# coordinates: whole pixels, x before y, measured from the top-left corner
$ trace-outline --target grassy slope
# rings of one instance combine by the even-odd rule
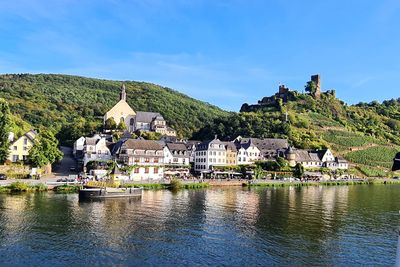
[[[26,121],[37,127],[41,125],[59,130],[61,126],[80,118],[84,118],[90,121],[101,123],[101,116],[119,100],[121,81],[112,81],[64,75],[40,74],[36,75],[25,74],[21,75],[0,75],[0,96],[6,99],[10,104],[12,111]],[[194,99],[171,89],[148,83],[128,81],[124,81],[127,89],[127,100],[134,110],[160,112],[171,126],[175,128],[181,137],[190,137],[193,131],[197,130],[214,118],[226,116],[228,113],[214,106]]]

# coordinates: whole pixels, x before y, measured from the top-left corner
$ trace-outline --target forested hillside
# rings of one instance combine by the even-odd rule
[[[144,82],[122,81],[112,81],[64,75],[42,74],[35,75],[27,74],[14,74],[10,75],[0,75],[0,97],[6,99],[10,106],[12,113],[35,127],[44,126],[52,128],[58,133],[62,140],[75,138],[83,134],[90,134],[102,125],[102,117],[119,99],[119,94],[122,83],[126,84],[127,100],[133,109],[139,111],[145,111],[160,112],[171,127],[175,128],[180,137],[190,137],[192,133],[216,118],[227,116],[228,113],[214,106],[194,99],[171,89]]]

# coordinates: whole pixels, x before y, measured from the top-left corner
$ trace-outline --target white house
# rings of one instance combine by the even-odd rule
[[[164,164],[167,165],[179,165],[188,166],[189,164],[189,154],[186,145],[183,143],[167,143],[164,148]]]
[[[321,168],[325,167],[333,170],[338,169],[348,169],[349,165],[347,161],[343,158],[335,157],[329,149],[317,150],[310,151],[298,149],[289,148],[286,153],[286,157],[289,162],[289,165],[293,167],[299,162],[304,168]]]
[[[196,146],[195,157],[195,161],[194,170],[198,172],[206,172],[213,168],[211,166],[226,166],[226,151],[225,144],[219,140],[216,135],[214,140],[202,142]]]
[[[150,180],[158,180],[163,178],[164,174],[164,162],[163,146],[155,141],[151,140],[129,139],[119,141],[114,147],[113,152],[120,163],[133,167],[130,175],[130,179],[135,181]]]
[[[237,157],[237,164],[239,165],[248,164],[252,164],[256,161],[261,159],[261,155],[260,151],[257,146],[253,143],[251,139],[249,139],[249,141],[245,143],[240,143],[237,148],[238,152]]]
[[[106,138],[98,136],[98,135],[91,138],[85,138],[85,140],[83,152],[83,165],[86,166],[86,164],[90,161],[98,161],[103,160],[101,161],[111,160],[112,156],[109,148],[107,142]]]
[[[83,156],[83,153],[85,141],[85,137],[80,137],[74,142],[73,147],[73,154],[75,158],[78,158]]]

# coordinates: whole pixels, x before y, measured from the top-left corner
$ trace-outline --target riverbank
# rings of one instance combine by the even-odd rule
[[[322,181],[308,181],[304,182],[300,181],[276,181],[272,180],[264,181],[250,181],[242,184],[243,187],[277,187],[294,186],[298,187],[303,186],[328,186],[351,185],[372,185],[377,184],[375,185],[382,184],[400,184],[400,180],[388,179],[364,179],[362,180],[356,180]]]
[[[170,182],[156,183],[125,183],[119,187],[134,188],[142,188],[145,190],[168,190],[191,189],[199,189],[213,187],[231,187],[236,186],[249,187],[285,187],[292,186],[296,187],[309,186],[334,186],[369,185],[400,184],[400,180],[390,179],[367,179],[363,180],[327,181],[288,181],[266,180],[253,180],[249,181],[241,180],[217,180],[195,181],[185,181],[175,180]],[[26,181],[16,180],[6,185],[0,186],[0,193],[34,192],[38,192],[53,191],[57,193],[78,193],[82,185],[78,184],[63,184],[55,186],[52,184],[38,183],[36,180],[35,183],[30,183]]]

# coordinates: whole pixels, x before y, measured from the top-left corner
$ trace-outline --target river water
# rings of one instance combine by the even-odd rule
[[[400,225],[400,185],[359,185],[353,186],[285,188],[269,189],[248,189],[237,187],[196,190],[185,190],[174,192],[165,190],[144,192],[142,199],[107,200],[98,202],[79,202],[77,195],[45,193],[10,195],[0,194],[0,266],[138,266],[170,265],[189,266],[218,265],[231,266],[305,266],[361,266],[370,265],[393,266],[395,259],[397,240],[397,230]]]

